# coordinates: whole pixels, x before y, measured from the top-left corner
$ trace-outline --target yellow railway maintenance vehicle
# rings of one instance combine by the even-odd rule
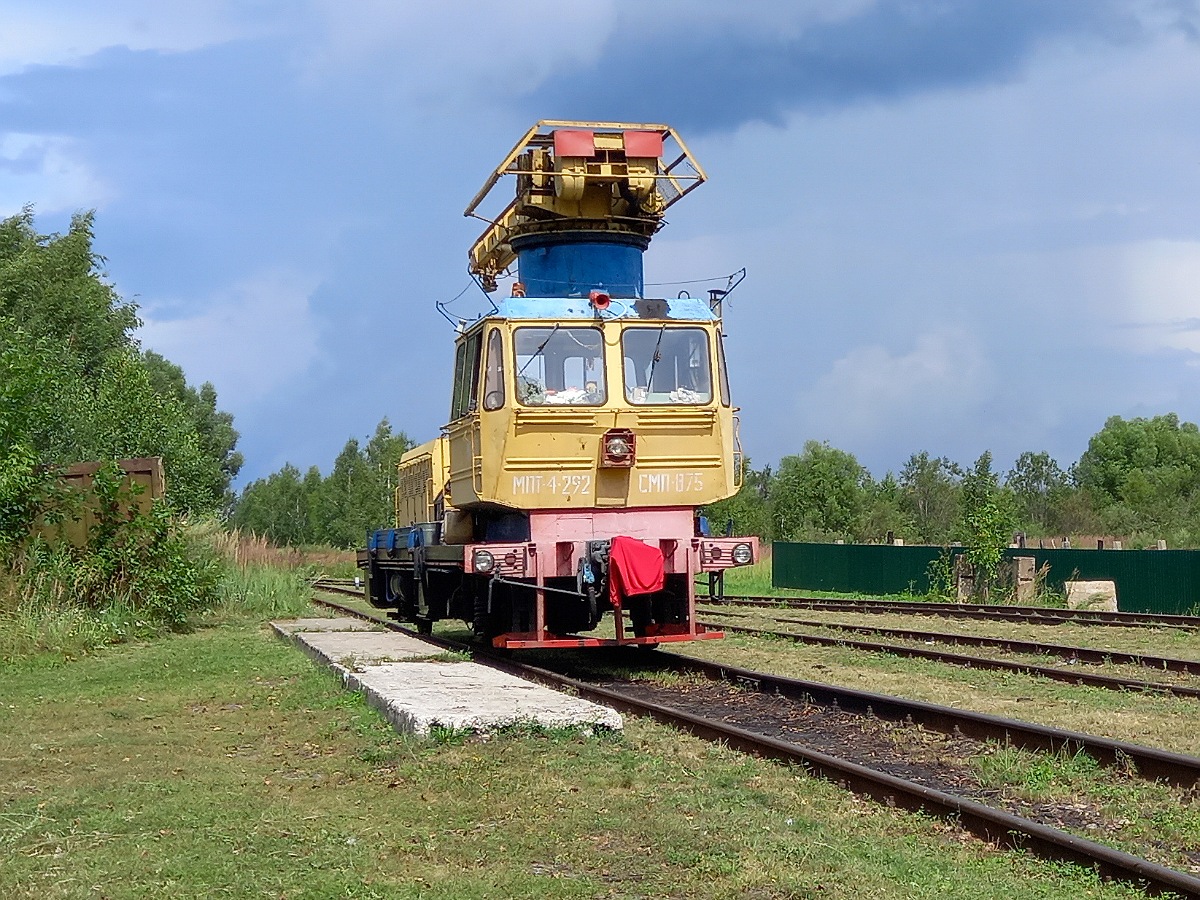
[[[658,643],[721,637],[696,621],[695,580],[706,573],[717,585],[725,568],[754,563],[759,552],[756,538],[711,537],[698,509],[737,492],[743,467],[722,345],[720,290],[706,299],[645,297],[641,257],[671,204],[703,182],[706,176],[672,128],[666,125],[543,121],[528,130],[465,210],[470,217],[505,175],[515,176],[515,196],[469,250],[470,270],[489,294],[515,264],[517,280],[489,314],[461,328],[457,337],[450,417],[439,437],[408,452],[399,463],[395,527],[376,531],[358,557],[371,603],[428,632],[435,620],[458,617],[498,648],[567,647]],[[609,611],[615,626],[596,637],[579,633],[596,631]]]

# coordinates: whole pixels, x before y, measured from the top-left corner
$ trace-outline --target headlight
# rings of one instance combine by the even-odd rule
[[[603,435],[601,445],[601,465],[609,467],[633,467],[636,455],[636,438],[632,430],[621,428],[610,429]]]
[[[474,572],[485,574],[490,573],[495,568],[495,560],[491,552],[481,549],[474,550],[472,562]]]
[[[612,437],[607,441],[605,449],[608,456],[616,460],[623,460],[629,456],[631,452],[629,444],[624,438],[618,437]]]
[[[753,558],[753,550],[751,545],[746,543],[741,543],[734,546],[732,553],[733,562],[737,565],[746,565],[752,562]]]

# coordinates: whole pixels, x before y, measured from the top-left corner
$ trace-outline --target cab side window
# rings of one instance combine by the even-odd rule
[[[451,422],[460,417],[462,390],[462,386],[465,367],[466,351],[465,343],[459,343],[456,349],[454,376],[450,418]]]
[[[718,335],[717,340],[719,375],[720,401],[722,405],[727,407],[731,405],[731,394],[729,384],[728,375],[723,344],[723,336]]]
[[[477,391],[482,339],[481,332],[466,337],[459,345],[456,352],[455,381],[451,415],[451,419],[455,420],[475,410],[477,403]]]
[[[483,401],[483,408],[489,411],[501,408],[505,401],[504,366],[502,338],[500,329],[492,329],[488,335],[485,379]]]

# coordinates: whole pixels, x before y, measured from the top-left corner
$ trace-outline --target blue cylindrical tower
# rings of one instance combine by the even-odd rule
[[[601,290],[617,298],[641,298],[644,292],[643,253],[649,245],[650,236],[635,233],[594,231],[564,231],[513,235],[510,245],[517,256],[519,279],[525,286],[526,297],[586,297],[591,290]]]

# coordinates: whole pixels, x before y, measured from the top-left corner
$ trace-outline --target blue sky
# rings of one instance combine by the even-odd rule
[[[63,230],[73,210],[96,209],[97,248],[118,291],[141,306],[142,342],[183,366],[192,382],[212,381],[243,436],[244,482],[290,463],[328,467],[348,436],[366,437],[383,416],[420,441],[435,435],[448,409],[452,329],[433,307],[468,287],[465,251],[480,229],[460,212],[512,143],[538,118],[604,118],[668,122],[679,129],[711,181],[677,206],[646,256],[648,282],[678,282],[750,270],[725,312],[729,359],[745,449],[760,466],[818,439],[852,452],[879,477],[922,449],[967,464],[989,448],[1004,469],[1024,450],[1047,450],[1066,466],[1109,417],[1174,413],[1200,421],[1200,3],[1188,0],[835,0],[523,2],[201,2],[0,0],[0,216],[33,203],[41,231]],[[468,316],[485,305],[474,287],[454,306]]]

